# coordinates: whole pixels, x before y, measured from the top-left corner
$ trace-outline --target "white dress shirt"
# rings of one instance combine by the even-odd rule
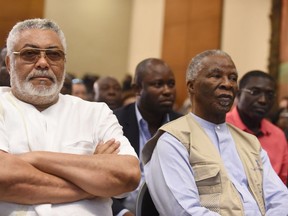
[[[127,138],[123,136],[122,128],[119,124],[116,117],[105,103],[89,102],[73,96],[67,95],[60,95],[58,102],[41,112],[31,105],[23,102],[14,97],[11,92],[0,94],[0,149],[12,154],[17,154],[32,151],[48,151],[86,155],[92,155],[97,145],[102,139],[105,142],[113,137],[121,143],[119,154],[124,154],[138,156],[130,144]],[[107,216],[112,215],[111,205],[113,201],[109,198],[94,198],[96,199],[86,200],[63,204],[21,205],[12,203],[0,202],[0,215],[11,216],[21,215],[32,216],[80,216]]]

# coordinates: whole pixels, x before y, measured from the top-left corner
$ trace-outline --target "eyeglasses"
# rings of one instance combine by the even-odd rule
[[[76,78],[72,79],[72,84],[83,84],[84,83],[82,79],[81,79]]]
[[[21,59],[22,60],[27,63],[36,63],[41,57],[41,53],[44,53],[44,56],[47,61],[49,61],[50,64],[53,64],[58,63],[65,60],[65,54],[62,50],[58,49],[48,49],[30,48],[24,48],[17,52],[13,52],[14,55],[19,55]]]
[[[258,97],[260,97],[263,93],[267,99],[272,100],[276,97],[276,95],[274,91],[268,90],[264,91],[266,90],[262,90],[257,88],[249,89],[244,89],[246,88],[240,90],[248,93],[253,96]]]

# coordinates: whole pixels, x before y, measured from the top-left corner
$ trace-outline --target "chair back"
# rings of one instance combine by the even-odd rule
[[[137,197],[136,204],[136,216],[159,216],[159,214],[153,202],[148,189],[146,182],[144,182],[141,186]]]

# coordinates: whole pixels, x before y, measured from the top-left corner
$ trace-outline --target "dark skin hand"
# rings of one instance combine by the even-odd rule
[[[125,213],[124,216],[134,216],[134,214],[133,213],[129,211],[130,212]]]

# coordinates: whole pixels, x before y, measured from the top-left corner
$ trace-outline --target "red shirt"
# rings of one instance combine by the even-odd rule
[[[264,118],[261,122],[261,127],[260,129],[263,135],[257,137],[263,148],[268,154],[269,158],[274,169],[286,186],[287,181],[288,169],[288,146],[284,132],[278,127],[273,124],[269,121]],[[239,115],[236,105],[226,116],[226,122],[230,123],[235,126],[248,133],[253,134],[253,132],[247,128],[247,127],[242,121]]]

